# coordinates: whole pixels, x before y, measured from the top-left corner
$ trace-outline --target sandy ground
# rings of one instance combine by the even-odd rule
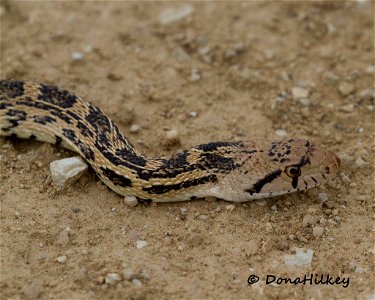
[[[229,202],[199,200],[173,204],[125,206],[122,198],[105,187],[91,170],[68,188],[59,189],[50,181],[49,166],[50,161],[75,154],[57,147],[32,141],[0,139],[1,257],[0,299],[37,298],[235,298],[299,299],[304,298],[368,299],[374,295],[374,188],[373,184],[374,140],[374,7],[371,1],[302,3],[292,2],[185,3],[65,2],[1,1],[1,77],[52,83],[72,90],[102,108],[138,148],[150,155],[168,154],[196,144],[218,140],[251,140],[255,135],[275,140],[281,136],[306,138],[337,153],[342,158],[342,171],[333,182],[304,194],[296,194],[231,206]],[[350,284],[318,285],[265,284],[266,274],[295,279],[310,274],[321,274],[350,279]],[[285,256],[295,254],[295,247],[313,251],[311,266],[287,266]],[[260,277],[259,282],[248,286],[247,280],[252,273]],[[177,130],[177,142],[168,141],[169,130]],[[147,241],[145,248],[137,249],[137,241]],[[140,125],[139,132],[130,132],[131,125]],[[326,193],[327,201],[319,199],[319,193]]]

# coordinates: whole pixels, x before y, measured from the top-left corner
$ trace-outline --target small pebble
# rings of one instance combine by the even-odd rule
[[[141,126],[137,124],[132,124],[130,128],[130,132],[133,133],[137,133],[141,130]]]
[[[298,100],[303,106],[307,106],[311,105],[311,100],[308,98],[301,98]]]
[[[178,61],[183,62],[189,61],[191,58],[189,54],[181,47],[178,47],[174,49],[172,54]]]
[[[370,75],[372,75],[375,71],[375,66],[373,65],[369,65],[366,69],[366,73]]]
[[[293,88],[292,89],[292,96],[294,100],[298,100],[303,98],[307,98],[309,95],[309,91],[307,89],[300,87],[295,87]]]
[[[72,60],[77,61],[78,61],[82,60],[84,56],[83,53],[76,51],[72,51],[71,56]]]
[[[189,116],[193,118],[196,118],[198,115],[198,113],[194,111],[190,112],[189,111]]]
[[[66,262],[67,258],[65,255],[63,256],[58,256],[56,260],[57,260],[57,262],[64,264]]]
[[[202,214],[198,216],[199,219],[203,221],[208,220],[208,216],[203,214]]]
[[[138,201],[136,197],[132,196],[125,196],[124,199],[124,203],[130,207],[134,207],[138,205]]]
[[[368,163],[364,161],[360,156],[355,162],[356,167],[360,169],[363,169]]]
[[[325,202],[328,201],[328,197],[327,197],[326,193],[319,193],[318,195],[319,199],[321,202]]]
[[[116,273],[108,273],[105,278],[105,283],[110,284],[112,284],[116,282],[116,281],[120,281],[121,279],[120,275]]]
[[[341,84],[340,82],[338,89],[341,95],[343,96],[347,96],[355,91],[355,87],[352,83],[346,82],[342,82]]]
[[[354,162],[354,158],[346,153],[340,153],[339,156],[339,158],[343,165],[348,166],[352,166]]]
[[[265,229],[266,233],[272,233],[273,232],[273,228],[271,223],[266,223],[265,225]]]
[[[323,235],[324,231],[324,228],[319,226],[315,226],[313,229],[313,234],[315,237],[319,237]]]
[[[159,22],[163,25],[167,25],[174,22],[181,20],[189,16],[193,11],[193,6],[186,4],[185,4],[176,8],[172,7],[167,8],[162,11],[159,16]]]
[[[226,209],[231,212],[234,210],[235,206],[231,204],[229,205],[228,206],[227,204]]]
[[[178,141],[179,139],[179,133],[176,129],[172,129],[166,132],[166,139],[169,141]]]
[[[178,251],[181,252],[184,250],[184,246],[183,245],[179,245],[178,247]]]
[[[323,76],[324,79],[331,82],[332,83],[336,83],[339,79],[339,77],[335,74],[329,71],[324,71]]]
[[[69,235],[67,231],[65,230],[64,230],[60,232],[57,242],[57,244],[62,245],[66,245],[68,244],[70,239],[69,240]]]
[[[192,69],[190,79],[190,81],[194,82],[195,81],[199,81],[201,78],[201,74],[200,70],[196,69]]]
[[[275,134],[280,137],[285,137],[287,136],[287,132],[283,129],[279,129],[275,131]]]
[[[141,249],[147,246],[147,242],[143,240],[138,240],[137,242],[136,240],[136,245],[137,249]]]
[[[349,113],[353,112],[355,107],[354,104],[348,104],[343,106],[339,109],[344,112]]]
[[[122,274],[124,279],[127,280],[131,280],[135,278],[136,277],[136,273],[131,268],[127,268],[123,270]]]
[[[138,279],[134,278],[132,281],[132,283],[136,286],[141,287],[142,286],[142,282]]]

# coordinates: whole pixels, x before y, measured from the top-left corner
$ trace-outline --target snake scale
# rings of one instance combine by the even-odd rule
[[[174,155],[157,158],[148,157],[139,152],[122,134],[117,127],[100,109],[71,92],[52,85],[16,80],[0,80],[0,136],[13,136],[38,140],[59,145],[78,153],[88,162],[99,177],[109,188],[121,195],[135,196],[139,199],[157,202],[179,201],[211,196],[231,201],[239,202],[281,195],[314,187],[336,175],[340,167],[340,161],[334,154],[319,147],[304,139],[288,139],[277,141],[267,141],[263,139],[235,142],[213,142],[182,150]]]

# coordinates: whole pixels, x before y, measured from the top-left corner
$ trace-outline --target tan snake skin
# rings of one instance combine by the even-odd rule
[[[120,132],[116,125],[96,107],[73,93],[54,86],[24,81],[10,80],[0,80],[0,136],[16,136],[20,138],[29,138],[59,145],[78,153],[86,160],[104,183],[111,189],[121,195],[133,195],[140,199],[161,202],[189,200],[207,196],[212,196],[230,201],[238,202],[280,195],[311,188],[335,176],[340,168],[340,161],[334,154],[314,145],[307,140],[299,139],[291,139],[279,141],[266,141],[262,139],[240,142],[220,142],[204,144],[183,150],[171,156],[156,158],[149,158],[139,152]]]

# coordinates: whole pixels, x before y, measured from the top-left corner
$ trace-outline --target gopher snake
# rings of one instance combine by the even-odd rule
[[[14,135],[20,138],[29,138],[59,145],[76,152],[83,156],[104,183],[112,190],[122,195],[131,195],[141,199],[159,202],[188,200],[200,197],[211,196],[238,202],[280,195],[311,188],[335,176],[340,166],[340,161],[334,154],[318,147],[303,139],[293,139],[269,142],[259,139],[248,142],[220,142],[204,144],[183,150],[169,157],[149,158],[138,152],[120,132],[117,126],[95,106],[66,90],[60,89],[54,86],[23,81],[9,80],[0,80],[0,136],[9,136]]]

